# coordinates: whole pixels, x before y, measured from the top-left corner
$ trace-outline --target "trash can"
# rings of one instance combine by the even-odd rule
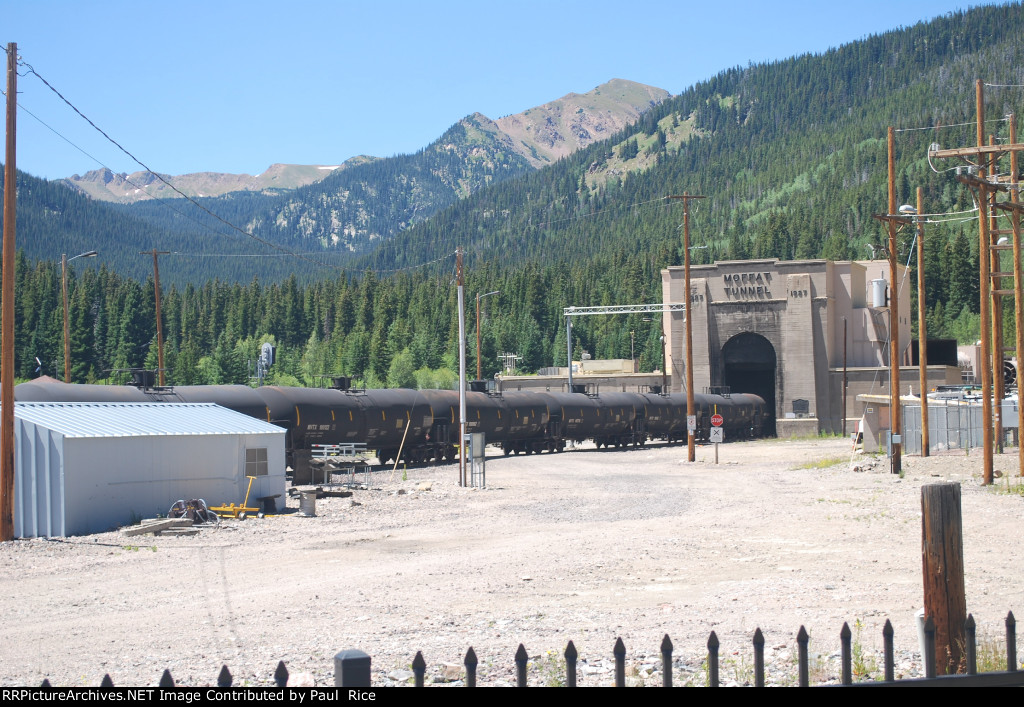
[[[301,491],[300,498],[299,515],[306,517],[316,517],[316,502],[317,492],[313,490],[311,491]]]

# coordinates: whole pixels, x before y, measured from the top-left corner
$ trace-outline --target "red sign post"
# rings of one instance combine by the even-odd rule
[[[712,425],[716,427],[720,427],[724,424],[724,419],[722,415],[717,413],[711,416],[711,421]]]

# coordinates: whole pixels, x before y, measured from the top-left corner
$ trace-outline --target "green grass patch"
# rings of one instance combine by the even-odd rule
[[[823,469],[839,465],[845,463],[848,459],[845,457],[826,457],[816,460],[808,461],[793,468],[796,469]]]
[[[1012,495],[1024,497],[1024,478],[1019,476],[1013,477],[1006,475],[1001,480],[997,480],[991,487],[994,492],[1006,495]]]

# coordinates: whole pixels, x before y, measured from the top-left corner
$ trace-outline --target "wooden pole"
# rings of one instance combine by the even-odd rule
[[[935,664],[939,674],[957,672],[960,668],[965,641],[966,602],[965,597],[960,484],[927,484],[921,488],[922,521],[922,570],[926,616],[931,617],[935,625]]]
[[[687,191],[681,196],[669,196],[670,199],[682,199],[684,207],[684,267],[685,313],[686,374],[687,416],[695,415],[695,403],[693,387],[692,322],[692,294],[691,290],[690,269],[689,204],[690,199],[701,199],[705,196],[689,195]],[[687,438],[688,462],[695,462],[695,431],[688,431]],[[662,346],[664,351],[664,340]]]
[[[991,359],[990,346],[991,340],[990,295],[990,258],[991,246],[989,232],[988,201],[988,191],[984,185],[986,170],[983,163],[979,167],[979,193],[978,197],[979,217],[979,246],[980,306],[981,374],[979,378],[982,398],[983,468],[983,484],[988,485],[993,484],[993,441],[992,420],[993,416],[991,390]],[[984,147],[984,116],[983,85],[981,80],[976,80],[977,147]]]
[[[459,486],[466,486],[466,466],[465,439],[467,423],[466,398],[465,330],[463,250],[460,246],[456,252],[456,272],[458,307],[459,347],[459,421]]]
[[[847,398],[848,380],[847,357],[847,329],[848,323],[846,317],[843,317],[844,330],[843,341],[843,367],[842,390],[842,434],[846,438],[847,430],[846,420],[847,416]]]
[[[1013,231],[1014,294],[1015,300],[1015,353],[1017,365],[1018,409],[1020,398],[1021,382],[1024,366],[1024,283],[1022,283],[1022,261],[1020,211],[1015,209],[1010,217]],[[1017,151],[1011,152],[1011,179],[1014,187],[1010,191],[1012,204],[1020,204],[1020,196],[1018,188],[1018,164]],[[1018,467],[1020,476],[1024,476],[1024,429],[1019,419],[1024,415],[1018,410]],[[1011,114],[1009,120],[1010,140],[1012,144],[1016,144],[1015,115]]]
[[[927,397],[928,388],[927,377],[927,338],[926,315],[924,249],[924,231],[922,218],[923,210],[923,189],[919,186],[916,191],[917,225],[918,310],[919,373],[919,381],[921,401],[921,428],[922,432],[921,457],[929,456],[929,416]]]
[[[1003,370],[1003,338],[1002,297],[1000,293],[1003,278],[994,275],[991,280],[992,352],[993,427],[994,433],[993,452],[1002,454],[1003,448],[1003,430],[1001,416],[1004,393]],[[999,190],[993,189],[991,194],[990,219],[990,272],[993,274],[1002,270],[1001,251],[994,249],[998,238],[997,233],[998,229],[996,205]],[[989,134],[989,145],[995,145],[995,137]],[[998,169],[993,169],[993,174],[998,175]]]
[[[0,289],[2,320],[0,331],[2,342],[0,346],[0,542],[14,539],[14,483],[15,461],[14,432],[14,307],[16,199],[16,118],[17,96],[17,43],[8,43],[7,50],[6,151],[4,185],[2,265],[2,285]]]
[[[890,336],[890,399],[891,473],[898,474],[902,472],[901,453],[901,442],[897,442],[901,433],[900,374],[899,345],[899,291],[897,279],[897,223],[890,219],[888,223],[888,249],[890,280],[889,284],[890,298],[889,304]],[[896,213],[895,175],[894,158],[894,129],[891,125],[887,130],[888,164],[888,212],[890,216]]]
[[[687,416],[696,415],[693,385],[692,316],[692,295],[690,269],[691,263],[689,229],[689,205],[688,193],[684,192],[684,278],[685,300],[686,376]],[[688,462],[695,462],[695,431],[688,431],[687,440]]]

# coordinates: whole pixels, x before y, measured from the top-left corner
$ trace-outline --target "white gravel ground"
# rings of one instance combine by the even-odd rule
[[[512,684],[516,646],[523,642],[531,657],[531,683],[555,683],[564,667],[559,657],[571,638],[580,654],[580,685],[611,685],[614,640],[625,641],[631,684],[661,684],[659,646],[666,632],[675,644],[674,680],[701,684],[707,637],[713,629],[721,641],[722,682],[743,684],[752,678],[751,636],[758,626],[765,633],[769,682],[785,684],[795,681],[795,633],[804,624],[811,636],[814,681],[838,677],[838,635],[843,622],[857,623],[862,668],[871,669],[886,618],[896,627],[897,673],[910,677],[920,672],[913,612],[922,604],[919,486],[946,481],[962,483],[967,602],[990,646],[998,643],[1007,611],[1024,616],[1020,541],[1024,496],[1005,492],[1007,478],[1018,484],[1015,449],[995,461],[1005,475],[993,489],[979,485],[980,456],[905,457],[905,479],[892,476],[884,458],[857,472],[846,440],[740,442],[720,446],[718,466],[711,446],[698,448],[697,463],[687,464],[685,448],[654,445],[637,451],[576,450],[557,455],[489,459],[486,490],[459,488],[455,466],[376,473],[351,499],[319,499],[316,518],[299,517],[292,498],[287,513],[259,520],[227,521],[194,537],[124,537],[118,532],[57,540],[24,540],[0,544],[0,606],[3,618],[0,682],[5,685],[98,685],[105,672],[119,685],[155,685],[166,666],[179,684],[213,685],[222,664],[228,664],[237,684],[268,685],[281,658],[297,680],[333,685],[332,655],[354,647],[372,655],[375,685],[408,684],[412,657],[420,649],[428,663],[428,681],[459,686],[461,659],[471,645],[480,657],[479,684]],[[835,460],[826,468],[807,468],[809,461]]]

